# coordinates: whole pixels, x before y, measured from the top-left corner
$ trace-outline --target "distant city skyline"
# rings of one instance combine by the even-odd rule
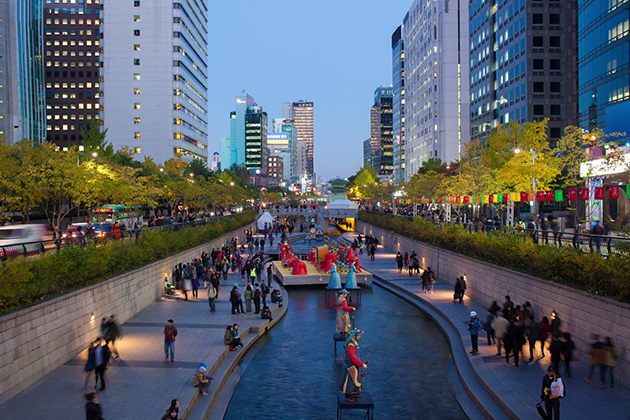
[[[315,105],[314,126],[315,136],[314,153],[314,172],[326,182],[336,176],[347,177],[355,173],[363,164],[362,142],[370,136],[370,115],[365,111],[374,104],[373,87],[392,84],[391,55],[391,34],[400,24],[401,18],[413,2],[409,0],[349,2],[340,3],[327,0],[307,4],[273,0],[262,3],[248,0],[241,2],[221,2],[214,5],[209,17],[210,71],[209,152],[220,151],[220,137],[230,135],[230,111],[234,110],[234,96],[245,90],[267,111],[270,120],[282,117],[283,102],[305,100],[313,101]],[[253,34],[275,46],[271,48],[247,48],[247,60],[243,60],[242,50],[251,43]]]

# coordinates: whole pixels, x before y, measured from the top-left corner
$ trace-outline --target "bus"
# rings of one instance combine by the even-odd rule
[[[144,224],[141,206],[108,205],[94,208],[92,212],[93,213],[92,224],[101,226],[103,231],[107,232],[111,231],[111,226],[117,222],[119,226],[124,225],[127,230],[142,228]]]

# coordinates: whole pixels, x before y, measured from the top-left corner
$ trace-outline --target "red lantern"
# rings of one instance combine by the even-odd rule
[[[603,200],[604,198],[604,187],[595,187],[595,189],[594,198],[597,200]]]
[[[619,199],[619,186],[617,185],[610,185],[609,188],[609,199]]]
[[[546,201],[550,202],[554,202],[554,192],[552,191],[546,191]]]
[[[580,199],[583,201],[585,201],[589,200],[589,189],[587,188],[581,188],[580,191]]]
[[[520,195],[520,201],[523,202],[528,201],[528,199],[527,192],[521,192]]]
[[[537,194],[537,200],[540,202],[544,202],[546,198],[545,192],[543,191],[538,191]]]
[[[568,200],[571,201],[576,201],[577,199],[577,189],[573,188],[569,188],[571,189],[568,189]]]

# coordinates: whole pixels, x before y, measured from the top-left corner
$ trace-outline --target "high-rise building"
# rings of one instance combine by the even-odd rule
[[[587,129],[600,128],[608,132],[617,131],[612,127],[607,127],[607,112],[617,108],[621,111],[620,120],[627,120],[630,103],[620,106],[610,107],[630,99],[630,75],[628,68],[630,57],[630,38],[628,34],[630,30],[630,2],[622,0],[582,0],[578,2],[578,67],[579,123],[581,127]],[[549,25],[563,25],[567,17],[562,10],[559,14],[554,11],[561,21],[552,23],[549,15]]]
[[[220,139],[220,152],[221,160],[223,164],[222,166],[223,170],[230,169],[232,160],[231,157],[232,145],[230,136],[221,136]]]
[[[273,119],[273,133],[269,133],[268,138],[268,143],[270,155],[279,155],[283,158],[284,180],[289,183],[296,182],[298,177],[296,166],[297,160],[297,131],[292,120],[280,118]]]
[[[100,51],[100,0],[77,3],[58,3],[51,0],[46,0],[44,7],[45,28],[45,60],[47,140],[56,144],[63,150],[73,146],[79,146],[81,141],[81,129],[88,133],[91,120],[99,120],[100,108],[100,65],[99,61]]]
[[[193,4],[176,0],[108,0],[101,11],[103,37],[102,42],[101,118],[104,128],[109,129],[107,139],[116,147],[129,146],[135,151],[137,160],[150,155],[158,164],[178,154],[188,161],[196,158],[207,162],[208,158],[208,0],[196,0]]]
[[[576,17],[577,2],[573,0],[561,0],[550,2],[525,2],[521,0],[509,0],[498,2],[475,0],[470,3],[470,138],[484,140],[489,132],[501,124],[508,124],[512,120],[520,122],[537,121],[548,118],[548,137],[552,143],[561,137],[564,126],[577,124]]]
[[[292,119],[297,130],[297,145],[298,159],[297,170],[299,174],[299,178],[303,179],[305,174],[308,179],[314,180],[314,105],[312,101],[301,100],[297,102],[288,102],[283,104],[283,117],[286,119]]]
[[[415,0],[403,21],[402,34],[405,53],[405,170],[407,179],[416,174],[423,162],[431,158],[436,158],[448,163],[458,160],[469,137],[469,39],[468,2],[436,1],[427,1]]]
[[[280,185],[284,180],[284,160],[282,156],[271,154],[268,158],[268,185]]]
[[[371,138],[366,140],[363,143],[363,165],[366,166],[374,166],[373,163],[373,158],[372,143]]]
[[[215,172],[221,172],[221,159],[219,151],[215,151],[212,156],[212,160],[211,162],[210,169]]]
[[[246,159],[246,149],[245,144],[246,140],[245,123],[245,118],[249,108],[254,106],[254,98],[243,91],[243,92],[236,95],[236,100],[235,111],[230,112],[230,156],[222,157],[225,167],[230,167],[234,164],[241,165],[245,165]]]
[[[394,171],[393,175],[394,181],[398,183],[406,181],[405,166],[405,115],[404,111],[405,101],[405,69],[404,42],[402,38],[402,26],[399,26],[392,36],[392,58],[393,80],[393,149],[394,157],[393,161]]]
[[[267,174],[268,155],[267,140],[267,134],[268,124],[267,113],[263,111],[262,107],[255,104],[248,108],[245,117],[245,123],[244,127],[245,133],[245,166],[247,170],[263,175]]]
[[[373,165],[378,175],[382,176],[391,177],[393,173],[393,92],[392,86],[381,86],[374,91],[374,104],[371,108],[371,145],[373,156]]]
[[[7,136],[9,145],[25,139],[43,143],[46,137],[45,83],[44,78],[43,0],[0,1],[0,137]]]

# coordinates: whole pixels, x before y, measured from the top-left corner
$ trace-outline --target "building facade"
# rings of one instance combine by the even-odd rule
[[[468,2],[437,1],[437,0],[425,1],[415,0],[403,21],[402,32],[405,52],[405,170],[407,179],[414,175],[427,159],[436,158],[447,163],[458,160],[469,137],[469,41]]]
[[[215,172],[220,172],[222,171],[221,164],[221,159],[219,151],[215,151],[212,156],[212,160],[210,165],[210,169]]]
[[[236,100],[235,111],[230,112],[230,153],[223,160],[226,167],[230,167],[234,164],[241,165],[245,165],[246,159],[246,149],[245,144],[246,140],[245,125],[245,120],[248,109],[254,105],[254,98],[243,91],[243,92],[236,95]]]
[[[284,161],[282,156],[273,154],[270,154],[268,158],[268,186],[279,185],[283,183],[285,179],[284,174]]]
[[[293,120],[297,133],[297,148],[298,156],[296,168],[300,179],[305,179],[314,180],[315,176],[314,169],[314,105],[312,101],[302,100],[296,102],[283,103],[283,118]]]
[[[371,147],[373,155],[373,165],[378,175],[389,177],[393,176],[393,90],[392,86],[381,86],[374,91],[374,104],[371,108],[370,112],[371,120]]]
[[[508,124],[512,120],[522,123],[528,121],[540,121],[548,117],[548,136],[552,144],[562,136],[564,126],[577,124],[576,14],[576,2],[569,0],[560,0],[556,2],[526,2],[522,0],[511,0],[499,2],[476,0],[471,2],[470,19],[470,67],[471,105],[470,109],[471,135],[472,140],[485,140],[489,132],[501,124]]]
[[[393,178],[396,183],[406,182],[405,163],[405,115],[404,111],[405,101],[405,61],[404,42],[402,38],[402,27],[400,25],[392,35],[392,56],[393,104]]]
[[[89,132],[89,126],[94,119],[98,122],[100,114],[100,0],[91,0],[80,4],[66,2],[56,3],[51,0],[45,0],[44,10],[45,48],[46,111],[47,125],[47,141],[56,143],[63,151],[73,146],[81,146],[81,131]]]
[[[578,5],[578,67],[579,123],[582,128],[590,130],[598,128],[608,131],[606,125],[606,112],[610,107],[630,99],[630,35],[630,3],[623,0],[579,0]]]
[[[245,166],[247,170],[258,175],[264,176],[267,172],[268,159],[267,136],[268,123],[267,114],[261,107],[255,104],[248,108],[245,117],[245,123],[244,127],[245,131]]]
[[[102,7],[101,16],[103,20],[101,30],[103,34],[101,60],[101,119],[103,128],[108,130],[108,140],[117,148],[128,146],[136,153],[136,159],[140,160],[150,155],[158,164],[178,155],[187,161],[195,159],[208,160],[208,0],[196,0],[194,9],[187,3],[171,0],[109,0]]]
[[[42,143],[46,140],[46,120],[45,97],[43,24],[44,20],[43,10],[44,6],[43,0],[16,0],[0,2],[0,137],[6,136],[10,145],[24,139]]]
[[[363,143],[363,166],[373,166],[373,158],[372,145],[371,138],[366,140]]]

